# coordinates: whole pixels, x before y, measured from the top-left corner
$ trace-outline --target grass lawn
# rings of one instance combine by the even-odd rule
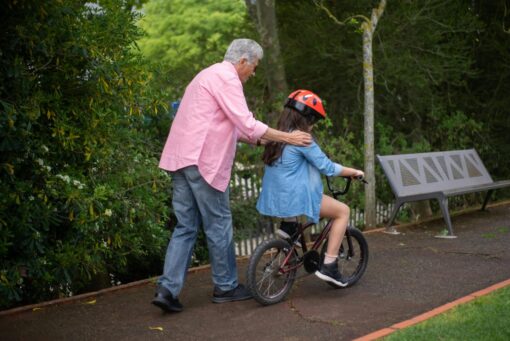
[[[494,341],[497,340],[510,340],[510,287],[506,287],[498,290],[486,296],[481,297],[463,305],[461,305],[445,313],[417,325],[396,332],[383,339],[386,341],[403,340],[486,340]]]

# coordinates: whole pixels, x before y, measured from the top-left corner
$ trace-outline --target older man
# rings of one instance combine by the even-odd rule
[[[184,308],[177,298],[183,286],[199,227],[202,225],[207,238],[214,288],[212,302],[219,303],[243,300],[251,298],[250,292],[238,280],[233,237],[232,218],[229,203],[229,182],[238,139],[258,145],[263,140],[277,141],[297,145],[309,145],[312,140],[308,133],[297,131],[291,133],[278,131],[255,119],[253,114],[249,111],[243,91],[243,85],[255,72],[259,61],[263,56],[263,51],[259,44],[249,39],[236,39],[230,45],[222,62],[213,65],[199,72],[187,87],[174,120],[160,160],[160,168],[171,172],[173,183],[173,195],[172,202],[177,222],[167,249],[163,273],[158,282],[158,287],[152,303],[165,311],[179,312]]]

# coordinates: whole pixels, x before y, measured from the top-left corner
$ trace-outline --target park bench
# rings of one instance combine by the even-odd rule
[[[433,199],[438,199],[444,220],[448,228],[448,235],[442,236],[448,238],[455,238],[448,209],[448,197],[470,193],[487,191],[481,210],[485,210],[487,204],[493,191],[510,185],[510,180],[493,181],[475,149],[409,154],[376,156],[388,180],[395,197],[395,206],[386,227],[387,233],[397,233],[392,224],[400,208],[404,203],[409,202]]]

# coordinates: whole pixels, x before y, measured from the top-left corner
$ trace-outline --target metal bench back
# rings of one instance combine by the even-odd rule
[[[473,149],[452,151],[410,154],[392,155],[384,156],[376,155],[389,181],[393,191],[397,197],[401,197],[431,193],[466,187],[492,183],[493,181],[486,169],[477,152]]]

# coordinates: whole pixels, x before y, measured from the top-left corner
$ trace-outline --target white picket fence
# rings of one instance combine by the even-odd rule
[[[267,221],[267,223],[260,225],[259,229],[251,231],[243,231],[244,237],[235,243],[236,247],[236,255],[241,256],[250,255],[256,247],[258,245],[265,240],[271,239],[275,237],[274,232],[278,226],[270,226],[271,222]],[[241,176],[235,171],[231,183],[231,188],[236,190],[243,199],[258,197],[260,192],[261,180],[254,174],[249,176]],[[376,208],[376,223],[379,225],[384,223],[389,217],[394,207],[393,203],[387,204],[381,203],[377,203]],[[355,226],[360,226],[364,225],[364,211],[355,207],[351,207],[350,225]],[[311,228],[311,234],[319,233],[325,221]]]
[[[278,224],[267,221],[266,225],[262,224],[258,230],[250,231],[250,235],[240,240],[235,243],[236,253],[237,256],[244,256],[251,255],[257,246],[264,241],[275,238],[275,232],[278,227]],[[378,203],[376,211],[377,224],[380,225],[387,221],[393,209],[394,205],[393,203],[389,204]],[[357,226],[364,225],[364,212],[357,208],[351,208],[350,225],[353,226]],[[310,234],[319,234],[326,222],[325,220],[311,227]]]

